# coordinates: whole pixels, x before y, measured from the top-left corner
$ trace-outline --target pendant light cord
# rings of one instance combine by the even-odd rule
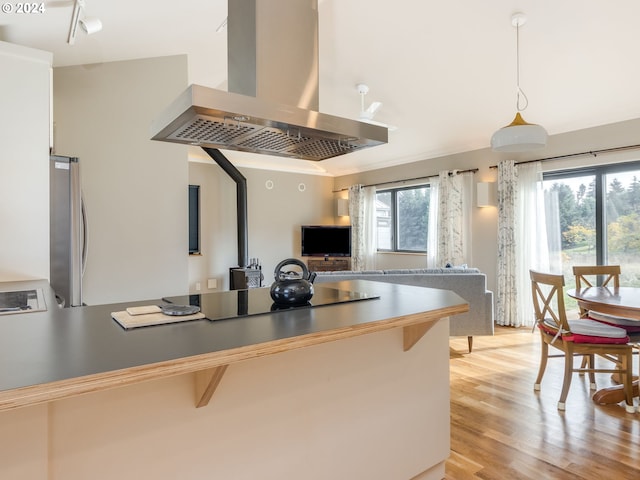
[[[518,112],[524,111],[528,105],[528,99],[526,95],[520,86],[520,69],[519,50],[520,50],[519,43],[519,28],[520,24],[519,20],[516,24],[516,43],[517,77],[517,99],[516,106]],[[524,101],[523,106],[521,106],[521,96]]]

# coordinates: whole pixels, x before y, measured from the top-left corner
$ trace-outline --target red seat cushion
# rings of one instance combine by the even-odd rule
[[[574,343],[603,344],[627,344],[630,340],[628,336],[621,338],[601,337],[585,335],[575,334],[571,334],[571,340],[568,340],[566,336],[562,338],[566,341],[573,341]]]
[[[570,341],[575,343],[602,344],[627,344],[630,340],[624,329],[614,326],[607,325],[592,320],[582,319],[580,320],[572,320],[568,322],[572,331],[561,335],[563,341]],[[547,333],[555,336],[558,330],[550,323],[542,323],[537,326]]]

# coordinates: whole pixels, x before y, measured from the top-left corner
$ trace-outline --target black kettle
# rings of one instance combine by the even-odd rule
[[[310,273],[304,263],[298,259],[290,258],[282,261],[276,267],[274,273],[275,280],[270,289],[270,294],[275,304],[282,306],[297,306],[306,304],[314,294],[313,284],[316,274],[315,272]],[[282,268],[288,265],[296,265],[302,268],[302,272],[290,271],[283,271]]]

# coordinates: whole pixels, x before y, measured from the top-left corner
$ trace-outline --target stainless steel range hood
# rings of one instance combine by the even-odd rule
[[[386,143],[388,139],[387,128],[318,112],[318,53],[317,0],[228,0],[228,60],[229,92],[192,84],[152,124],[152,139],[219,149],[234,150],[318,161]]]
[[[174,102],[154,124],[154,133],[153,139],[220,149],[236,150],[318,161],[387,142],[387,129],[381,127],[294,107],[196,85],[192,85]]]

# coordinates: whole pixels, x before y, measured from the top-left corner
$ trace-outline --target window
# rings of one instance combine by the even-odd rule
[[[200,253],[200,191],[199,193],[200,186],[196,185],[189,185],[188,206],[189,232],[189,254],[196,254]]]
[[[559,252],[567,288],[573,288],[573,274],[571,270],[573,265],[618,264],[622,267],[621,283],[627,286],[640,286],[640,162],[623,163],[569,171],[544,173],[545,201],[550,232],[559,230],[558,246],[550,245],[552,251]]]
[[[427,237],[430,190],[428,185],[392,189],[376,192],[377,245],[379,251],[426,252],[427,248]]]

